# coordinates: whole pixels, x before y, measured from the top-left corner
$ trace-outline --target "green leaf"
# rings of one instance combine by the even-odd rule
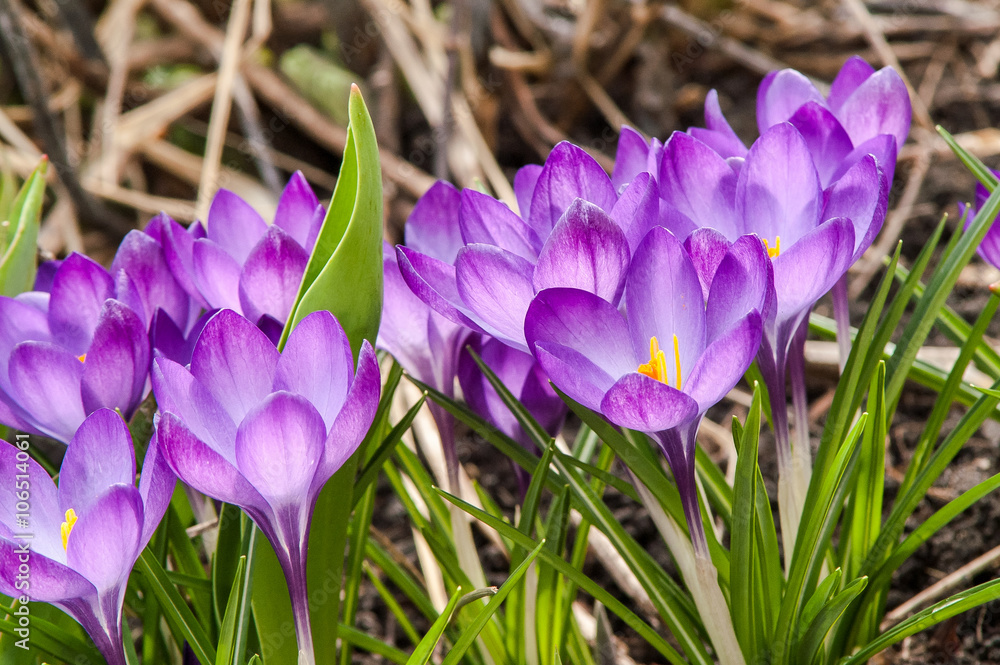
[[[823,646],[826,636],[847,608],[864,589],[867,583],[867,578],[863,577],[853,581],[826,603],[822,607],[816,615],[808,624],[799,641],[798,655],[795,662],[805,664],[813,662]]]
[[[339,624],[337,628],[339,637],[344,643],[359,647],[370,653],[379,655],[391,662],[402,665],[406,663],[408,659],[406,653],[379,640],[355,628]]]
[[[406,665],[426,665],[430,660],[438,644],[454,613],[463,594],[463,589],[459,586],[453,594],[445,608],[431,626],[406,662]]]
[[[36,273],[37,240],[41,210],[45,194],[48,159],[44,157],[35,170],[22,187],[11,207],[9,219],[0,219],[0,249],[0,295],[11,297],[32,289]]]
[[[222,624],[215,665],[241,665],[243,648],[238,644],[240,632],[245,637],[245,631],[241,631],[238,626],[247,618],[246,607],[244,600],[244,580],[247,576],[246,557],[244,556],[239,559],[237,566],[234,580]]]
[[[994,191],[998,183],[998,179],[986,165],[977,157],[973,155],[960,146],[953,136],[946,130],[939,125],[935,128],[959,159],[987,189],[990,192]]]

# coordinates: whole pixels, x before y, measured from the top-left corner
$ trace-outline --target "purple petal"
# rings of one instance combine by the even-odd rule
[[[692,232],[684,241],[684,246],[690,257],[697,273],[704,299],[707,303],[713,279],[720,263],[726,255],[732,243],[724,236],[713,228],[703,227]]]
[[[186,229],[175,221],[163,215],[166,219],[161,237],[165,259],[174,277],[187,293],[203,307],[208,307],[195,282],[194,257],[194,245],[196,240],[205,237],[204,227],[200,223],[196,222]]]
[[[452,265],[402,246],[397,246],[397,259],[400,272],[405,282],[416,296],[437,312],[458,324],[480,330],[479,326],[472,322],[468,315],[468,310],[462,300],[456,281],[456,269]]]
[[[698,404],[692,397],[652,378],[636,373],[630,373],[621,377],[609,390],[602,401],[600,411],[612,422],[622,427],[647,432],[656,432],[676,427],[694,418],[698,412]]]
[[[640,133],[628,126],[622,126],[619,137],[612,178],[612,183],[617,191],[634,180],[639,174],[647,171],[647,158],[650,150],[648,143]]]
[[[307,244],[312,229],[315,212],[320,204],[315,194],[303,175],[300,171],[296,171],[292,175],[285,187],[279,200],[274,219],[274,226],[280,228],[290,236],[299,246],[303,247]]]
[[[63,262],[62,260],[50,260],[39,263],[33,290],[48,293],[51,291],[52,285],[59,268]]]
[[[153,438],[147,450],[144,460],[138,489],[144,506],[144,518],[140,548],[144,548],[154,533],[169,505],[176,485],[176,477],[167,463],[159,443],[159,432],[158,427],[154,432]]]
[[[189,297],[184,289],[172,275],[162,247],[150,236],[139,231],[131,231],[122,242],[112,263],[111,274],[118,275],[119,271],[124,271],[136,287],[142,302],[142,310],[135,310],[145,312],[147,326],[156,309],[163,309],[176,321],[186,326],[189,309]]]
[[[720,400],[738,383],[754,359],[760,346],[763,329],[760,314],[755,310],[737,321],[736,325],[710,343],[707,347],[688,377],[685,390],[698,404],[698,412],[703,412]]]
[[[853,224],[845,218],[837,218],[825,222],[800,239],[797,243],[781,252],[773,261],[775,286],[777,293],[777,320],[781,322],[788,321],[804,310],[810,308],[846,271],[853,256],[854,244]]]
[[[543,290],[532,301],[525,320],[525,334],[530,347],[552,381],[573,399],[593,409],[599,408],[602,397],[620,376],[634,371],[645,359],[637,360],[629,342],[629,332],[623,317],[613,305],[593,294],[575,289],[560,288]]]
[[[508,340],[515,345],[524,348],[523,322],[525,313],[534,293],[532,282],[533,266],[522,258],[493,246],[479,244],[467,246],[460,251],[456,263],[457,286],[463,302],[476,314],[477,318],[492,335]]]
[[[206,495],[213,498],[254,510],[259,514],[269,514],[268,503],[233,465],[205,443],[196,438],[173,414],[165,413],[160,420],[158,437],[166,461],[180,480]]]
[[[373,350],[368,341],[364,340],[358,356],[357,371],[343,406],[325,441],[322,462],[316,473],[312,491],[318,491],[322,486],[347,460],[358,448],[371,426],[378,406],[381,382],[377,359]]]
[[[503,203],[489,196],[471,189],[464,189],[461,195],[460,224],[462,239],[465,244],[483,243],[497,246],[530,261],[534,261],[542,244],[535,232],[516,214]]]
[[[52,333],[56,340],[77,355],[84,353],[90,342],[105,300],[113,296],[113,280],[104,268],[88,257],[74,252],[62,264],[54,277],[49,304],[49,321]]]
[[[450,184],[444,181],[438,181],[418,200],[405,226],[405,244],[416,251],[449,264],[453,263],[458,251],[463,245],[459,224],[460,196],[458,191]]]
[[[68,600],[96,596],[97,591],[92,583],[75,571],[64,564],[42,555],[32,556],[30,560],[30,588],[25,590],[18,588],[18,570],[24,552],[20,549],[22,542],[0,538],[0,593],[14,597],[26,594],[32,601],[53,603]]]
[[[44,342],[25,342],[15,348],[9,363],[9,374],[13,398],[29,415],[39,429],[60,441],[69,442],[85,416],[80,391],[84,368],[83,363],[63,348]]]
[[[813,157],[813,161],[822,183],[829,184],[841,163],[853,149],[850,138],[835,116],[821,104],[814,102],[808,102],[797,110],[789,120],[799,131]]]
[[[679,241],[666,229],[658,227],[649,232],[637,250],[627,277],[626,298],[629,328],[634,356],[648,363],[651,337],[655,336],[669,357],[675,334],[678,339],[678,353],[683,376],[689,372],[704,348],[706,327],[705,303],[699,278],[691,259]],[[672,371],[674,363],[668,363]]]
[[[215,243],[208,239],[198,239],[193,245],[193,260],[194,280],[208,307],[213,309],[217,308],[240,309],[239,285],[241,270],[240,264]]]
[[[348,339],[339,323],[329,311],[317,311],[304,318],[291,332],[276,367],[274,383],[274,390],[284,390],[303,396],[317,408],[329,430],[343,404],[351,384],[354,372],[353,357]]]
[[[542,166],[535,164],[529,164],[520,168],[515,174],[513,187],[518,205],[520,216],[524,217],[529,213],[531,201],[536,187],[538,178],[542,170]]]
[[[871,244],[881,227],[886,214],[888,194],[888,183],[873,156],[867,155],[858,162],[830,187],[825,196],[827,201],[823,213],[823,218],[842,217],[850,219],[854,226],[855,251],[851,262],[856,261]]]
[[[864,59],[856,55],[849,57],[838,73],[831,86],[828,101],[829,106],[835,113],[839,111],[843,104],[857,88],[861,86],[875,71]]]
[[[236,454],[238,469],[243,476],[267,501],[275,512],[279,512],[282,507],[304,503],[323,454],[326,429],[322,417],[313,405],[304,397],[283,391],[271,394],[247,414],[237,431]]]
[[[707,95],[705,101],[705,115],[706,129],[694,127],[689,129],[687,133],[708,145],[723,157],[745,157],[748,151],[745,145],[732,129],[721,110],[716,89],[711,89]]]
[[[832,182],[839,180],[848,170],[865,157],[870,154],[875,158],[888,183],[892,182],[898,153],[895,138],[888,134],[882,134],[871,139],[858,146],[848,155],[844,159],[833,177]]]
[[[553,230],[540,254],[533,275],[534,290],[539,291],[546,288],[569,287],[585,290],[616,304],[621,298],[630,257],[629,246],[624,234],[605,212],[592,204],[577,198]]]
[[[709,344],[731,329],[751,311],[756,311],[765,319],[771,314],[775,306],[775,292],[773,267],[762,241],[756,236],[748,235],[740,238],[730,247],[714,274],[709,295],[706,302],[707,340]]]
[[[189,364],[191,350],[183,333],[164,310],[158,310],[154,315],[150,325],[150,345],[155,356],[162,356],[184,365]]]
[[[81,394],[85,411],[89,413],[99,408],[119,408],[129,418],[142,399],[150,366],[150,348],[145,326],[136,313],[117,301],[109,299],[106,303],[85,360]]]
[[[628,241],[629,251],[633,252],[648,230],[659,223],[659,204],[658,187],[654,176],[646,171],[639,174],[630,182],[621,195],[610,214],[611,219],[623,230]]]
[[[433,357],[427,353],[428,321],[432,310],[412,292],[400,273],[394,248],[387,243],[383,243],[383,308],[376,346],[389,352],[411,374],[422,381],[431,380]],[[456,326],[450,320],[445,325]]]
[[[866,80],[844,101],[837,114],[854,144],[858,145],[880,134],[890,134],[895,137],[897,148],[901,148],[908,136],[911,119],[911,107],[908,90],[900,77],[893,69],[887,67],[878,71]]]
[[[610,179],[597,162],[581,148],[564,141],[554,147],[547,159],[538,178],[527,219],[540,238],[544,240],[569,206],[578,197],[594,204],[607,212],[612,209],[617,199],[616,191]]]
[[[734,210],[737,180],[737,175],[720,155],[700,141],[684,133],[674,132],[664,147],[659,169],[660,196],[672,207],[699,226],[708,226],[718,230],[728,237],[736,237],[737,233]]]
[[[514,415],[499,396],[466,348],[462,350],[459,362],[459,379],[463,395],[470,408],[508,436],[525,444],[529,444],[530,440]],[[477,338],[471,346],[487,366],[491,369],[514,396],[519,398],[526,378],[535,362],[533,357],[492,338]]]
[[[50,337],[47,317],[45,313],[17,299],[5,297],[0,297],[0,389],[4,389],[9,386],[8,377],[8,364],[10,355],[17,344],[23,341],[32,340],[50,342]]]
[[[134,486],[136,473],[135,457],[131,437],[125,423],[120,415],[109,409],[99,409],[89,416],[76,432],[61,465],[59,477],[59,509],[61,513],[73,508],[79,515],[89,511],[102,493],[114,484]]]
[[[226,189],[220,189],[214,197],[209,210],[207,222],[207,238],[215,243],[239,264],[243,264],[258,241],[268,228],[264,220],[249,204],[236,194]]]
[[[177,417],[194,436],[203,441],[231,463],[235,465],[235,454],[234,450],[236,425],[223,406],[189,371],[175,362],[159,357],[153,364],[152,383],[159,410],[162,415],[170,413]]]
[[[34,537],[31,543],[32,550],[42,555],[55,558],[64,557],[60,536],[59,527],[64,518],[64,513],[59,510],[57,488],[47,472],[31,457],[26,461],[18,461],[17,456],[19,449],[6,442],[0,442],[0,480],[9,492],[0,504],[0,524],[7,528],[12,534],[31,532]],[[16,518],[17,511],[13,491],[27,489],[30,493],[30,511],[27,528],[18,526]]]
[[[302,277],[310,256],[293,238],[276,226],[271,226],[251,252],[239,277],[239,298],[243,313],[250,320],[255,322],[266,314],[280,321],[286,320],[296,299]]]
[[[758,88],[757,110],[758,128],[762,135],[772,126],[786,121],[805,103],[812,101],[825,105],[824,99],[807,77],[795,70],[786,69],[768,74]]]
[[[99,593],[126,586],[132,567],[139,555],[139,546],[142,533],[143,507],[139,493],[133,486],[117,485],[101,492],[92,506],[85,512],[81,512],[67,542],[67,563],[93,583]]]
[[[744,225],[743,233],[755,232],[772,243],[780,235],[782,247],[791,246],[802,236],[818,225],[821,200],[820,182],[807,146],[800,133],[790,124],[782,123],[771,128],[755,142],[740,173],[737,188],[737,213]]]
[[[231,310],[223,310],[210,320],[203,330],[192,355],[191,374],[197,379],[217,398],[237,424],[265,397],[271,393],[279,353],[267,337],[250,322]]]

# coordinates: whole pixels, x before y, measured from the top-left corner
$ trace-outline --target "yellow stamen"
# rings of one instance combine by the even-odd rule
[[[66,521],[62,523],[61,528],[62,543],[65,551],[68,546],[68,539],[73,528],[78,519],[74,509],[68,509],[65,514]]]
[[[667,365],[665,353],[659,347],[657,337],[653,336],[650,340],[650,362],[641,364],[637,369],[638,373],[648,376],[653,379],[669,385],[670,383],[667,371]],[[676,335],[673,335],[674,350],[675,358],[675,369],[676,375],[675,384],[677,389],[681,390],[681,364],[679,352],[679,341]]]
[[[86,354],[83,354],[77,357],[77,359],[82,363],[84,363],[86,358]]]
[[[764,237],[763,241],[767,250],[769,257],[774,258],[780,255],[781,247],[780,236],[775,236],[775,245],[773,248],[769,246],[768,240]]]

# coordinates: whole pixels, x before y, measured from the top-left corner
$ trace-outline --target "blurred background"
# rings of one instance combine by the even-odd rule
[[[825,0],[820,2],[691,0],[667,3],[632,0],[0,0],[0,171],[5,179],[27,176],[45,153],[54,165],[39,240],[44,258],[82,250],[108,265],[122,236],[162,210],[184,224],[203,217],[213,194],[223,186],[245,198],[269,220],[287,175],[300,169],[323,199],[332,193],[346,140],[345,121],[350,84],[360,85],[374,120],[382,155],[387,239],[398,240],[413,203],[438,178],[485,188],[503,200],[512,200],[510,180],[521,165],[541,162],[555,144],[566,139],[583,146],[610,172],[621,124],[664,140],[673,131],[701,124],[705,95],[714,88],[734,129],[748,145],[756,136],[755,89],[766,72],[787,67],[799,69],[825,90],[846,58],[858,53],[876,67],[895,66],[910,84],[914,111],[912,136],[900,156],[886,224],[877,242],[851,273],[853,315],[857,324],[885,255],[902,238],[904,262],[914,257],[943,213],[956,214],[956,202],[973,198],[974,181],[933,130],[939,123],[993,167],[1000,148],[1000,2],[960,0]],[[1000,503],[983,501],[901,570],[899,585],[905,598],[990,548],[1000,530]],[[1000,620],[988,605],[882,656],[890,662],[1000,662]],[[999,427],[990,422],[927,501],[944,502],[996,471]],[[927,411],[933,395],[908,390],[890,443],[889,482]],[[815,434],[828,404],[836,373],[835,347],[809,343]],[[511,474],[466,440],[459,452],[471,474],[506,506]],[[984,287],[1000,274],[977,260],[963,273],[952,306],[971,319],[985,303]],[[359,625],[390,641],[395,628],[370,598],[359,613]],[[621,513],[629,529],[660,549],[648,518],[631,503]],[[381,536],[407,550],[408,528],[392,521],[392,505],[375,524]],[[992,575],[1000,553],[994,553],[978,573]],[[941,336],[927,352],[947,354]],[[630,654],[641,661],[641,645]]]

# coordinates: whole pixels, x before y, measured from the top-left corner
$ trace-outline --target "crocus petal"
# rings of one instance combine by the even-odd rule
[[[32,340],[50,342],[48,321],[45,313],[17,299],[5,297],[0,297],[0,391],[9,385],[8,376],[8,365],[10,355],[17,344],[23,341]]]
[[[191,374],[219,399],[235,423],[240,423],[247,413],[271,392],[279,354],[277,350],[264,334],[245,318],[230,310],[222,310],[207,323],[192,354]]]
[[[189,309],[189,298],[186,292],[171,273],[163,249],[159,243],[147,234],[136,230],[128,233],[119,247],[111,268],[111,274],[116,277],[121,270],[127,274],[136,288],[141,299],[143,307],[140,311],[145,313],[147,326],[154,312],[158,309],[164,309],[176,321],[186,326]]]
[[[520,168],[515,174],[513,187],[521,216],[525,216],[529,213],[531,201],[537,182],[539,176],[542,170],[542,166],[535,164],[529,164]]]
[[[139,545],[142,533],[143,507],[139,492],[131,485],[116,485],[100,494],[88,510],[79,514],[78,520],[70,533],[67,544],[67,563],[93,583],[99,592],[125,586],[132,568],[139,554]]]
[[[327,431],[331,427],[344,402],[352,381],[354,372],[353,357],[348,339],[339,323],[329,311],[317,311],[304,318],[292,331],[277,364],[273,389],[277,391],[288,391],[304,396],[318,410],[326,425]]]
[[[53,280],[49,309],[49,321],[52,333],[55,339],[77,355],[85,352],[98,321],[104,301],[113,295],[113,280],[104,268],[88,257],[74,252],[62,263]]]
[[[855,145],[862,143],[880,134],[890,134],[895,137],[897,148],[901,148],[908,136],[911,119],[911,106],[908,91],[900,76],[893,69],[886,67],[867,78],[843,103],[837,114]]]
[[[600,411],[612,422],[622,427],[648,432],[655,432],[676,427],[695,417],[698,412],[698,404],[692,397],[661,382],[644,375],[636,373],[631,373],[623,376],[609,389],[601,403]]]
[[[755,142],[740,173],[737,188],[737,214],[744,224],[743,233],[755,232],[771,242],[779,235],[784,248],[790,246],[818,223],[821,200],[820,182],[806,143],[796,128],[787,122],[772,127]]]
[[[787,69],[768,74],[758,88],[757,109],[758,128],[762,135],[772,126],[787,121],[799,107],[811,100],[825,105],[825,100],[808,78],[799,72],[791,69]]]
[[[886,214],[888,194],[888,183],[873,156],[867,155],[859,161],[834,183],[826,193],[827,202],[823,212],[823,218],[842,217],[850,219],[854,226],[855,249],[852,261],[856,261],[871,244],[881,227]]]
[[[761,318],[755,309],[737,321],[736,325],[712,341],[706,348],[688,377],[685,390],[698,404],[699,412],[703,412],[720,400],[738,383],[754,359],[760,346],[763,328]]]
[[[265,313],[280,321],[287,319],[296,298],[301,280],[310,256],[291,236],[275,226],[271,226],[251,252],[240,275],[238,288],[240,304],[244,315],[254,323]]]
[[[876,71],[860,56],[854,55],[847,59],[831,85],[828,101],[829,106],[835,113],[839,111],[843,104],[856,89]]]
[[[14,541],[0,537],[0,593],[14,597],[26,594],[32,601],[53,603],[66,600],[96,596],[97,591],[94,585],[80,574],[68,566],[41,555],[31,556],[30,563],[30,588],[21,590],[17,586],[18,569],[21,562],[23,541]]]
[[[235,454],[234,450],[236,425],[230,415],[209,390],[186,369],[175,362],[164,358],[158,358],[153,362],[152,379],[153,391],[161,414],[171,413],[185,423],[193,435],[204,442],[231,463],[235,465]]]
[[[226,189],[220,189],[214,197],[209,210],[207,222],[207,238],[215,243],[239,264],[243,264],[258,241],[267,229],[267,224],[251,205],[234,193]]]
[[[798,129],[813,156],[814,163],[821,181],[825,185],[830,183],[840,164],[854,148],[850,138],[834,114],[817,102],[808,102],[799,108],[788,121]]]
[[[325,441],[322,461],[316,472],[314,481],[311,491],[317,492],[322,486],[347,460],[358,448],[372,424],[378,405],[381,382],[377,359],[371,345],[365,339],[359,352],[356,375],[340,412]]]
[[[642,362],[649,362],[650,339],[656,335],[660,345],[669,356],[674,334],[678,339],[678,353],[683,376],[689,372],[704,348],[706,323],[704,299],[699,278],[691,259],[679,241],[666,229],[658,226],[649,232],[637,250],[629,271],[626,290],[626,307],[634,357],[642,358]],[[667,363],[672,371],[674,363]]]
[[[307,244],[312,227],[314,215],[319,204],[317,197],[301,172],[296,170],[291,176],[282,193],[275,213],[274,226],[282,229],[299,245],[303,247]]]
[[[160,418],[158,437],[165,460],[180,480],[208,496],[252,510],[258,515],[270,514],[268,504],[260,494],[242,475],[235,467],[202,441],[196,438],[174,414],[166,413]]]
[[[629,126],[622,126],[619,137],[612,176],[612,183],[616,190],[620,190],[624,186],[631,182],[637,175],[647,171],[647,158],[649,151],[649,144],[641,134]]]
[[[543,290],[532,301],[525,319],[525,334],[529,345],[553,382],[571,397],[591,408],[598,408],[604,394],[620,376],[634,371],[645,359],[638,360],[627,342],[628,329],[622,316],[613,305],[593,294],[576,289],[557,288]]]
[[[687,131],[690,135],[700,140],[724,157],[745,157],[748,151],[745,145],[734,132],[723,114],[719,103],[717,90],[711,89],[707,95],[705,101],[705,114],[706,129],[692,127]]]
[[[674,132],[664,146],[659,169],[660,196],[672,207],[699,226],[708,226],[718,230],[728,237],[734,237],[738,234],[734,222],[734,204],[736,192],[737,175],[720,155],[707,145],[684,133]]]
[[[757,236],[748,235],[740,238],[730,247],[714,273],[710,292],[706,301],[707,339],[709,344],[731,329],[752,310],[758,312],[764,320],[771,314],[775,306],[774,277],[772,263],[761,240]]]
[[[26,527],[17,524],[17,513],[26,511],[18,511],[14,500],[6,500],[0,503],[0,524],[4,525],[11,534],[32,533],[31,549],[35,552],[48,557],[57,559],[61,556],[64,558],[59,531],[59,527],[64,518],[64,513],[59,510],[57,488],[47,472],[32,457],[21,461],[17,460],[19,449],[7,442],[0,442],[0,481],[12,491],[16,488],[30,490],[30,511]]]
[[[271,394],[247,414],[237,431],[236,454],[238,468],[243,477],[265,498],[276,513],[283,507],[303,502],[323,454],[326,429],[322,416],[305,397],[284,391]]]
[[[89,413],[99,408],[119,408],[129,418],[142,399],[150,366],[149,342],[145,326],[136,313],[117,301],[108,299],[105,304],[93,341],[87,353],[81,387],[81,393],[84,410]]]
[[[80,392],[84,366],[72,353],[52,344],[41,342],[25,342],[15,348],[9,363],[9,376],[14,398],[33,420],[40,430],[61,441],[68,443],[85,416]]]
[[[610,217],[623,231],[628,241],[629,251],[634,252],[642,238],[651,228],[659,223],[659,202],[658,187],[654,176],[646,171],[635,176],[624,190],[611,212]]]
[[[198,239],[193,245],[193,260],[194,280],[209,308],[217,308],[240,309],[239,286],[241,265],[219,246],[208,239]]]
[[[63,513],[71,508],[82,516],[97,500],[100,492],[114,484],[134,486],[136,471],[135,458],[131,437],[121,416],[109,409],[99,409],[89,416],[78,429],[64,457],[59,477],[59,510]]]
[[[437,312],[458,324],[467,326],[481,332],[481,328],[470,319],[468,310],[463,302],[456,283],[456,270],[454,266],[403,246],[397,246],[397,261],[403,279],[416,296]]]
[[[837,218],[825,222],[803,237],[773,260],[775,286],[777,293],[777,321],[788,321],[803,310],[812,306],[846,271],[850,264],[854,248],[854,228],[849,219]]]
[[[205,237],[204,227],[198,222],[193,223],[187,230],[175,221],[163,215],[166,219],[161,234],[162,243],[165,259],[174,277],[187,293],[203,307],[208,307],[195,282],[194,259],[194,244],[196,240]]]
[[[176,477],[166,461],[159,442],[159,431],[157,427],[145,456],[138,489],[144,506],[143,522],[140,549],[146,546],[159,524],[168,507],[176,485]]]
[[[428,321],[432,311],[429,306],[417,297],[406,284],[399,270],[394,248],[384,242],[383,251],[383,308],[376,346],[389,352],[410,374],[425,382],[431,379],[431,366],[435,360],[427,352],[427,341]],[[456,325],[449,321],[446,325]],[[287,345],[284,354],[288,354]],[[281,372],[279,360],[279,377]]]
[[[483,243],[497,246],[530,261],[534,261],[542,244],[535,232],[517,215],[504,204],[492,197],[471,189],[464,189],[461,195],[460,226],[463,241],[467,244]]]
[[[893,178],[898,152],[895,139],[892,135],[882,134],[871,139],[854,148],[852,152],[844,158],[839,168],[832,178],[833,183],[838,180],[852,167],[859,161],[869,154],[874,156],[887,181],[891,183]]]
[[[463,245],[459,226],[460,194],[452,185],[444,181],[438,181],[418,200],[405,225],[405,244],[416,251],[449,264],[453,263],[458,251]]]
[[[720,263],[726,255],[732,243],[724,236],[713,228],[703,227],[695,230],[684,240],[684,246],[688,253],[697,272],[705,301],[707,302],[713,279]]]
[[[615,304],[620,300],[624,286],[624,280],[630,257],[628,242],[623,232],[604,211],[595,205],[580,199],[576,199],[553,230],[540,253],[533,275],[534,291],[557,287],[570,287],[589,291]]]
[[[520,349],[525,350],[523,331],[524,315],[534,293],[532,278],[533,266],[522,258],[493,246],[478,244],[467,246],[461,250],[456,261],[456,274],[458,290],[463,300],[491,334],[509,341]]]
[[[547,159],[538,178],[527,219],[540,238],[545,239],[575,198],[581,198],[594,204],[607,212],[612,209],[617,199],[616,191],[610,179],[593,157],[580,148],[564,140],[554,147]]]

